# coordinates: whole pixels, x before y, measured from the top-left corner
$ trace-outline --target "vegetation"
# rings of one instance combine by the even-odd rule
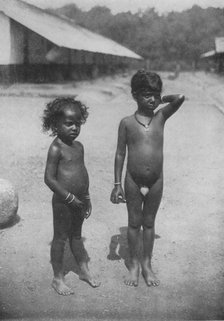
[[[75,20],[77,24],[110,38],[127,47],[150,61],[150,65],[155,69],[166,70],[170,70],[177,61],[183,69],[197,68],[201,53],[214,49],[214,38],[218,36],[224,36],[224,10],[219,8],[211,8],[203,9],[195,4],[191,9],[180,12],[171,12],[165,15],[159,15],[154,8],[150,8],[144,11],[139,10],[137,13],[125,12],[113,15],[109,9],[105,7],[97,6],[86,12],[81,10],[76,5],[72,4],[52,11],[56,14],[62,15]]]

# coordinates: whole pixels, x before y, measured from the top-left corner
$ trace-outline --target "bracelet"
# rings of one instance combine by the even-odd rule
[[[75,198],[75,197],[72,193],[72,199],[67,203],[69,204],[73,202]]]
[[[115,182],[114,185],[121,185],[121,182]]]
[[[86,194],[84,198],[88,200],[90,200],[90,195],[88,193],[87,196]]]
[[[65,202],[70,196],[71,194],[70,191],[65,199]]]

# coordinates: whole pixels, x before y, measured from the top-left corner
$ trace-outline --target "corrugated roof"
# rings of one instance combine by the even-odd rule
[[[216,37],[215,40],[215,44],[216,52],[219,53],[224,53],[224,37]]]
[[[76,25],[60,17],[51,14],[39,8],[19,0],[0,0],[0,10],[4,12],[4,14],[42,36],[58,46],[73,49],[113,55],[138,59],[142,59],[142,57],[125,47],[119,44],[114,41],[100,35],[92,32],[78,25]]]

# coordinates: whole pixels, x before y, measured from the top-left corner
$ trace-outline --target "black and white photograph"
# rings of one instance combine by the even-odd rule
[[[224,127],[224,0],[0,0],[0,316],[0,320],[40,320],[115,321],[224,320]]]

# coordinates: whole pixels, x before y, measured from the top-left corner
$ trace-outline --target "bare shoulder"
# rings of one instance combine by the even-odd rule
[[[52,160],[51,161],[55,160],[60,159],[62,153],[61,150],[62,150],[60,142],[58,139],[59,138],[55,138],[51,144],[48,151],[48,160]]]
[[[134,117],[134,115],[130,115],[125,117],[120,121],[120,125],[123,126],[127,126],[133,121]]]
[[[82,152],[84,149],[84,148],[83,144],[79,141],[76,141],[76,139],[73,143],[73,147],[81,150]]]
[[[49,148],[49,152],[56,152],[54,153],[59,152],[61,151],[61,145],[60,140],[56,137],[51,144]]]
[[[162,108],[158,110],[157,110],[154,115],[154,117],[159,118],[163,117],[163,112]]]

